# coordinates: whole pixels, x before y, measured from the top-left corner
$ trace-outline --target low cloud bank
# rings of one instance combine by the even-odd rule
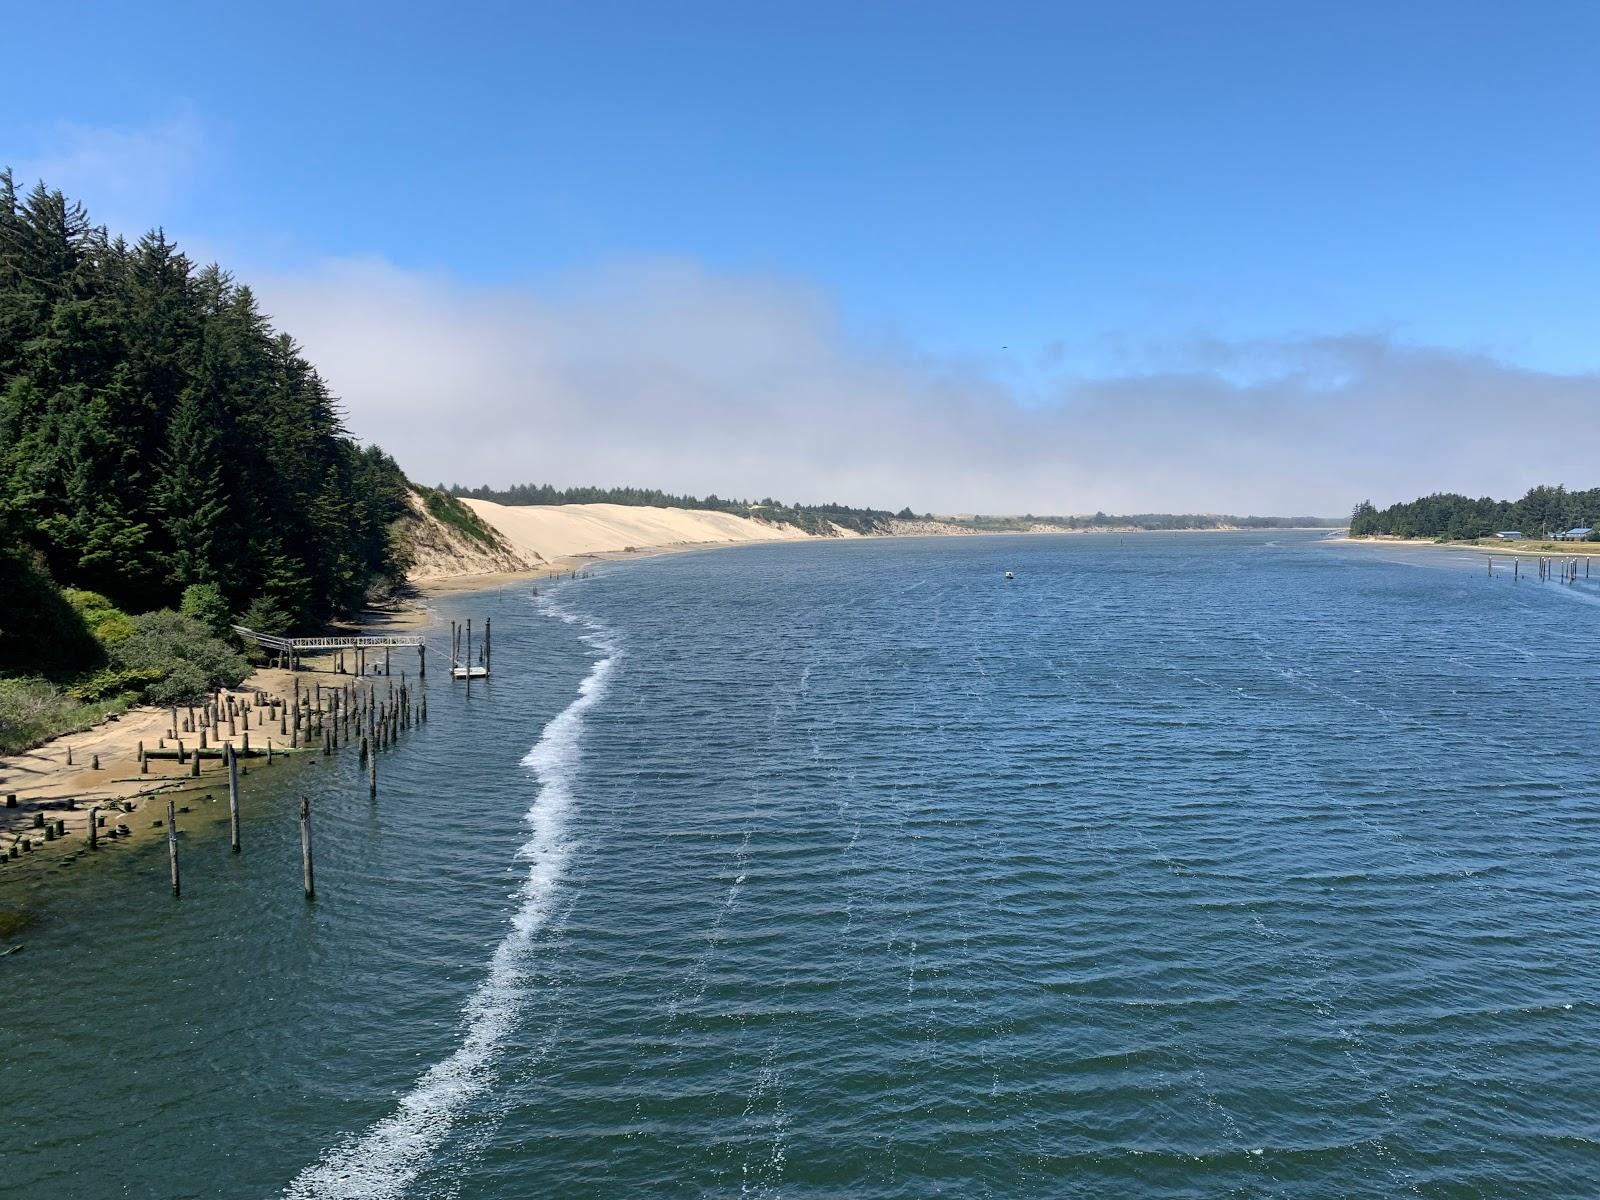
[[[844,328],[827,296],[787,280],[713,274],[687,262],[614,263],[543,289],[479,288],[365,259],[327,263],[310,273],[256,278],[265,309],[305,346],[344,402],[352,431],[391,450],[415,479],[500,484],[529,481],[643,485],[682,491],[959,512],[1189,511],[1337,515],[1367,496],[1380,503],[1440,489],[1513,496],[1539,481],[1593,485],[1600,475],[1586,432],[1600,412],[1600,375],[1546,375],[1461,351],[1414,345],[1378,333],[1251,342],[1201,340],[1149,348],[1141,366],[1114,377],[1079,377],[1064,352],[1025,396],[983,365],[867,340]]]

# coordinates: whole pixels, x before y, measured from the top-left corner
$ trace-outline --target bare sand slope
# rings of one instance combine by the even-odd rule
[[[463,502],[502,535],[516,554],[540,563],[584,555],[694,545],[804,539],[809,536],[794,526],[771,524],[722,512],[605,504],[510,506],[463,497]]]
[[[444,524],[429,512],[414,491],[408,498],[411,511],[411,518],[403,524],[403,535],[412,560],[407,576],[415,584],[500,573],[514,573],[531,569],[538,563],[517,553],[508,546],[488,545]]]

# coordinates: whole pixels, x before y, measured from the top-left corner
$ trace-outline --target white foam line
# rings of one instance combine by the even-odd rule
[[[402,1196],[436,1152],[465,1108],[493,1084],[493,1067],[528,998],[523,979],[524,964],[534,935],[554,909],[555,894],[571,849],[564,834],[586,712],[602,699],[620,650],[608,629],[541,598],[543,610],[568,622],[588,626],[584,640],[600,652],[573,701],[545,726],[538,740],[522,760],[539,782],[535,797],[524,818],[532,832],[516,856],[529,864],[509,931],[495,950],[486,975],[462,1009],[462,1045],[421,1077],[392,1114],[357,1137],[348,1138],[325,1151],[318,1162],[302,1171],[283,1191],[290,1200],[390,1200]]]

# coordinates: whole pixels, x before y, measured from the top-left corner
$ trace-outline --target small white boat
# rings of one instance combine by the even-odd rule
[[[1007,570],[1004,574],[1004,578],[1008,580],[1013,580],[1015,577],[1013,571]]]

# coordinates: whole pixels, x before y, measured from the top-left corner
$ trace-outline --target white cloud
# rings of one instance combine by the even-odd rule
[[[188,194],[202,168],[208,147],[207,133],[192,109],[185,106],[168,119],[143,126],[97,126],[63,121],[49,129],[40,140],[46,150],[10,163],[20,191],[41,180],[86,205],[93,221],[134,237],[159,224],[172,228],[175,204]]]
[[[955,511],[1206,511],[1337,514],[1368,495],[1380,502],[1441,488],[1512,495],[1539,481],[1595,482],[1594,458],[1580,438],[1541,439],[1535,454],[1516,432],[1591,423],[1600,406],[1600,377],[1543,375],[1465,353],[1401,343],[1381,333],[1240,343],[1205,340],[1142,349],[1128,373],[1110,378],[1054,377],[1046,404],[1022,399],[978,365],[865,342],[844,329],[826,295],[788,280],[714,274],[678,260],[619,263],[576,275],[548,289],[477,288],[373,260],[330,262],[311,274],[261,278],[259,291],[278,324],[301,340],[345,403],[353,431],[390,449],[413,476],[425,481],[638,484],[679,490]]]

